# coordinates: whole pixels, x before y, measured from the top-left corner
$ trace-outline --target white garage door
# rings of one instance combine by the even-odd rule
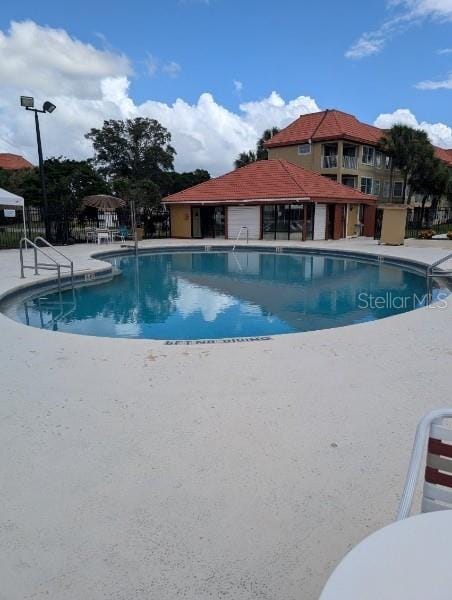
[[[241,227],[247,227],[249,239],[253,239],[256,240],[260,238],[260,206],[249,206],[245,207],[228,207],[228,239],[236,239],[237,236]],[[246,235],[244,230],[239,239],[245,239]]]
[[[326,204],[315,204],[314,229],[314,233],[313,240],[325,240],[326,236]]]

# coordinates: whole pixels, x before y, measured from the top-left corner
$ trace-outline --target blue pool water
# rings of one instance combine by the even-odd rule
[[[61,303],[57,294],[47,293],[21,302],[7,312],[14,318],[33,326],[80,334],[111,337],[182,340],[264,336],[336,327],[378,319],[417,308],[427,303],[426,277],[393,265],[325,255],[250,252],[193,252],[159,253],[135,256],[129,255],[109,259],[122,273],[110,281],[65,292]],[[438,299],[440,292],[446,297],[446,291],[435,284],[433,295]]]

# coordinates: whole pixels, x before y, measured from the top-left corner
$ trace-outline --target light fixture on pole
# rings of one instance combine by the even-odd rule
[[[44,102],[42,109],[34,108],[34,98],[27,96],[20,96],[20,102],[21,106],[30,111],[34,112],[35,116],[35,123],[38,151],[39,167],[43,204],[44,215],[45,233],[46,239],[50,241],[51,233],[48,218],[48,208],[46,186],[45,182],[43,158],[39,122],[38,113],[51,113],[55,110],[56,106],[48,100]]]

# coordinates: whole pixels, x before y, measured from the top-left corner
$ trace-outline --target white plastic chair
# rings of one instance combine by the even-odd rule
[[[107,231],[97,231],[97,243],[99,246],[102,242],[103,241],[108,244],[109,244],[111,240],[110,233]]]
[[[417,428],[407,476],[397,514],[396,520],[404,519],[410,515],[415,490],[425,451],[427,445],[425,476],[421,508],[421,513],[441,510],[452,509],[452,429],[445,426],[444,419],[452,419],[452,409],[445,408],[433,411],[424,416]]]

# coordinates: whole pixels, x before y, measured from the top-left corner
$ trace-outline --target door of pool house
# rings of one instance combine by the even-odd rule
[[[225,209],[221,206],[208,206],[196,207],[192,207],[191,217],[192,227],[192,238],[225,238]]]
[[[305,203],[303,204],[271,204],[262,206],[263,223],[262,232],[263,239],[276,240],[282,240],[286,239],[295,240],[312,240],[314,229],[314,203]]]

